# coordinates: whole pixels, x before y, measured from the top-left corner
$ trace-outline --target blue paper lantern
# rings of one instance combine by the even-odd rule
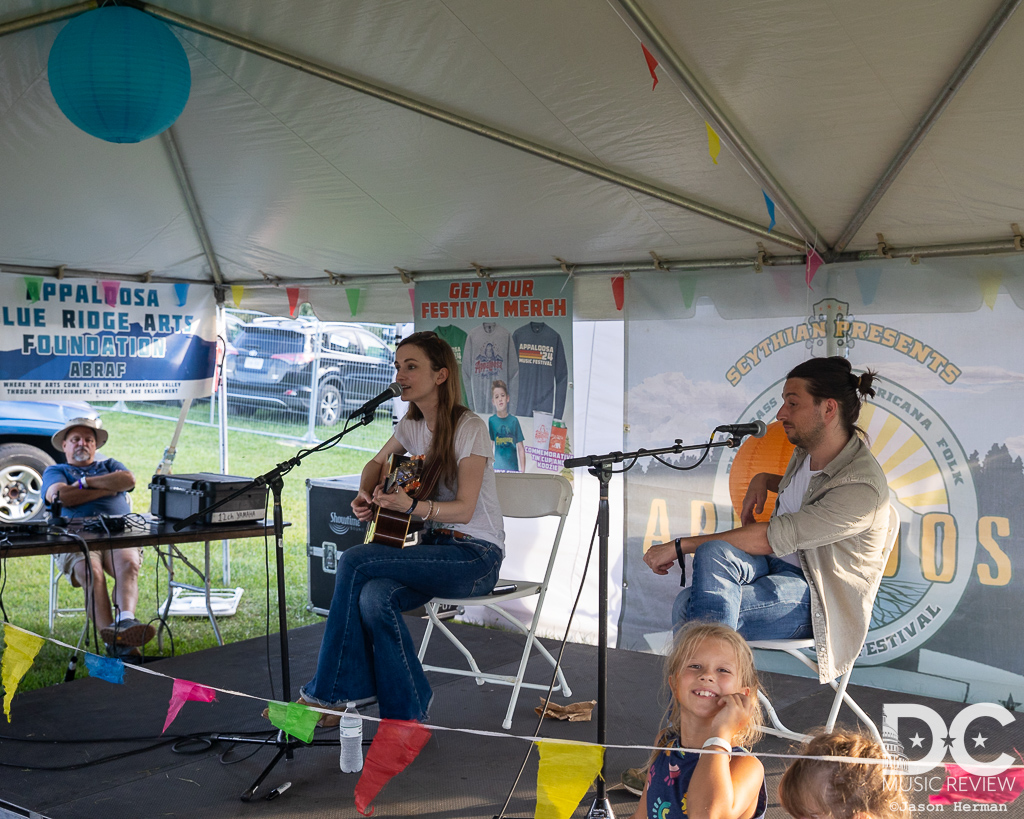
[[[137,9],[112,6],[90,11],[71,20],[58,35],[50,51],[48,69],[51,91],[62,112],[78,128],[98,138],[115,143],[135,143],[149,138],[169,128],[181,113],[188,99],[191,83],[188,57],[176,37],[163,22]]]

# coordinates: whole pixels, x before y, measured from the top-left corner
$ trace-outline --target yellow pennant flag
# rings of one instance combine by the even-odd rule
[[[718,163],[717,158],[720,152],[721,148],[720,138],[713,128],[705,121],[708,136],[709,152],[713,162],[717,165]]]
[[[988,308],[993,311],[1002,279],[1002,273],[998,271],[993,272],[984,273],[979,276],[979,283],[982,293],[984,302]]]
[[[236,308],[240,307],[244,291],[244,286],[240,285],[232,285],[231,287],[232,297]]]
[[[540,756],[538,772],[536,819],[569,819],[602,769],[604,750],[600,745],[546,741],[536,742]]]
[[[5,648],[0,669],[4,693],[3,708],[9,724],[11,720],[10,711],[11,702],[21,680],[30,668],[44,641],[41,637],[22,630],[8,623],[4,627]]]

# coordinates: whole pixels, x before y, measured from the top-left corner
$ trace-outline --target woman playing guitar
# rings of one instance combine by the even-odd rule
[[[400,342],[395,356],[396,379],[403,389],[401,399],[410,403],[409,411],[398,424],[392,437],[362,471],[360,489],[351,507],[360,520],[369,521],[373,505],[412,516],[426,524],[419,544],[406,549],[374,542],[351,547],[339,555],[335,589],[313,679],[301,689],[300,701],[342,711],[348,701],[378,702],[381,718],[424,721],[433,695],[401,614],[436,597],[462,597],[488,594],[495,585],[503,556],[504,536],[492,465],[493,451],[486,422],[460,403],[459,366],[449,344],[432,332],[418,332]],[[425,476],[435,469],[439,475],[429,497],[413,497],[399,486],[385,494],[380,483],[388,458],[406,453],[425,456]],[[338,718],[323,716],[320,724],[337,724]]]

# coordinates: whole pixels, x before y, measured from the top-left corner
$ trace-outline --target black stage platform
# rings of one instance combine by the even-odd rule
[[[128,669],[124,687],[88,678],[15,696],[11,723],[0,728],[0,817],[17,816],[130,818],[147,817],[358,817],[352,798],[358,775],[340,773],[336,729],[316,732],[336,743],[326,747],[300,748],[291,762],[282,761],[267,778],[260,795],[288,780],[293,784],[280,798],[242,803],[239,798],[273,756],[273,748],[263,748],[246,759],[256,746],[238,744],[230,755],[238,764],[222,764],[223,745],[185,756],[165,746],[87,768],[58,771],[31,770],[31,766],[69,766],[151,744],[164,724],[172,682]],[[373,803],[374,816],[489,819],[499,812],[529,744],[513,737],[533,734],[538,692],[522,693],[510,733],[500,729],[510,690],[503,686],[477,686],[471,678],[435,674],[431,724],[493,732],[501,738],[437,730],[414,763],[390,782]],[[618,650],[609,652],[609,745],[644,745],[653,741],[664,706],[660,656]],[[268,641],[260,638],[149,664],[147,668],[175,677],[269,698],[268,665],[273,671],[279,699],[277,636]],[[168,734],[257,732],[269,726],[260,716],[262,702],[222,693],[214,704],[188,702],[168,730]],[[801,730],[825,722],[832,691],[810,680],[767,674],[764,682],[785,722]],[[482,668],[513,673],[521,638],[496,630],[456,625],[457,634],[472,648]],[[575,702],[596,697],[596,647],[569,645],[563,662]],[[291,631],[292,680],[295,687],[310,678],[323,628],[322,624]],[[617,817],[631,815],[636,799],[616,786],[621,768],[642,763],[645,752],[613,749],[607,752],[609,796]],[[855,696],[880,726],[883,701],[923,702],[948,715],[964,706],[867,689],[856,689]],[[537,758],[534,753],[508,810],[507,817],[534,816]],[[545,721],[543,736],[593,742],[595,724]],[[774,792],[786,760],[765,758],[771,819],[784,817]],[[455,666],[458,655],[441,638],[432,642],[432,662]],[[761,753],[786,752],[790,743],[766,737],[755,749]],[[574,816],[587,816],[593,794],[585,799]],[[423,620],[409,619],[415,637],[423,633]],[[140,736],[150,738],[133,744],[112,740]],[[1011,803],[1007,815],[1024,815],[1022,807]],[[85,739],[101,741],[87,744],[53,744]],[[912,798],[927,807],[927,797],[919,793]],[[530,669],[539,673],[543,662],[534,660]],[[33,739],[32,743],[13,741],[12,737]]]

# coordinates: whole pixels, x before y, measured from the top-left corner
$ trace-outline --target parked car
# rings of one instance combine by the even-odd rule
[[[83,402],[56,403],[21,401],[0,401],[0,524],[23,523],[42,516],[44,509],[42,493],[42,475],[48,465],[64,461],[63,451],[53,448],[50,438],[70,420],[79,417],[99,417],[90,405]]]
[[[304,416],[308,415],[311,396],[315,395],[316,423],[331,427],[345,416],[346,410],[354,409],[386,389],[394,379],[393,353],[380,338],[356,324],[269,317],[256,319],[244,325],[227,351],[225,370],[229,408],[240,409],[270,406]]]

